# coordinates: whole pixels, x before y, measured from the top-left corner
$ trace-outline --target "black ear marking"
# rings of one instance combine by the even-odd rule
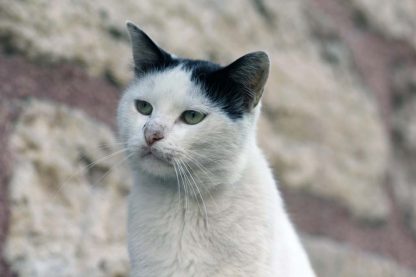
[[[270,64],[268,55],[264,52],[260,51],[247,54],[241,57],[225,67],[207,61],[177,58],[157,46],[157,44],[151,40],[149,36],[131,22],[127,22],[126,25],[131,39],[136,78],[148,73],[158,71],[163,71],[176,66],[181,65],[183,69],[191,72],[191,79],[202,88],[203,92],[212,102],[216,104],[232,119],[240,119],[247,113],[251,112],[258,104],[262,96],[263,90],[268,77]]]
[[[270,63],[268,55],[265,52],[260,51],[247,54],[241,57],[223,69],[226,71],[230,79],[240,85],[243,90],[239,93],[244,93],[243,97],[245,97],[246,108],[250,110],[257,106],[261,98],[267,78],[268,78]]]
[[[135,70],[136,75],[140,76],[150,70],[169,66],[173,61],[171,55],[159,47],[158,47],[156,43],[152,41],[148,35],[140,29],[133,23],[128,21],[126,24],[130,37],[132,46],[133,55]]]
[[[257,106],[260,100],[268,77],[270,61],[266,53],[261,51],[246,54],[227,66],[223,67],[217,64],[205,61],[199,61],[187,60],[183,61],[185,68],[192,72],[192,80],[201,86],[205,94],[212,102],[216,104],[232,119],[239,119],[243,117],[245,113],[250,112]]]

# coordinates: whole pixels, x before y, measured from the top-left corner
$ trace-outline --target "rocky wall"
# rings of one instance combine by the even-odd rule
[[[5,150],[0,160],[0,249],[3,253],[0,262],[0,276],[126,276],[128,271],[124,239],[125,203],[129,182],[121,156],[116,155],[88,169],[89,164],[118,150],[114,121],[118,95],[131,77],[131,57],[124,23],[128,19],[136,22],[164,48],[176,54],[226,63],[250,51],[266,50],[272,58],[272,67],[264,98],[258,136],[280,182],[289,211],[301,232],[307,234],[307,247],[320,276],[333,276],[335,265],[346,269],[342,276],[412,276],[412,272],[404,267],[416,269],[416,177],[413,170],[416,164],[415,98],[416,46],[414,1],[374,0],[308,0],[278,1],[267,0],[223,1],[122,1],[107,0],[96,2],[67,0],[56,2],[38,1],[0,1],[0,141]],[[347,271],[355,259],[362,261],[361,271]]]

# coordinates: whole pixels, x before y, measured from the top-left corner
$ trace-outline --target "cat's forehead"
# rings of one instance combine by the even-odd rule
[[[191,108],[188,106],[212,106],[212,104],[206,96],[202,93],[200,85],[193,79],[194,70],[185,64],[179,64],[179,65],[150,73],[136,80],[132,88],[134,97],[150,102],[155,105],[165,106],[174,105],[181,108],[185,106]]]
[[[194,86],[191,81],[191,77],[190,73],[186,71],[180,66],[176,66],[176,67],[160,71],[155,72],[148,74],[138,81],[139,87],[144,89],[148,89],[148,91],[143,91],[143,93],[147,93],[152,92],[150,96],[154,96],[156,98],[172,95],[174,93],[176,97],[186,97],[190,90],[194,89]]]

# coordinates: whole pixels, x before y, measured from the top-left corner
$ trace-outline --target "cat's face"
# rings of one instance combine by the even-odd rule
[[[119,104],[118,113],[118,123],[121,139],[127,148],[132,166],[144,173],[165,179],[174,178],[182,182],[191,182],[190,178],[197,178],[206,183],[216,184],[228,176],[232,178],[231,170],[242,163],[242,154],[254,136],[256,108],[268,73],[268,58],[264,53],[260,52],[247,55],[228,66],[224,67],[208,62],[175,58],[159,48],[138,28],[129,23],[128,27],[132,40],[136,74],[135,79],[125,92]]]
[[[179,66],[162,72],[148,75],[134,82],[126,92],[121,100],[119,108],[119,124],[121,136],[133,156],[134,165],[151,174],[165,177],[175,175],[175,165],[177,170],[197,170],[201,167],[207,170],[218,164],[222,167],[230,166],[243,147],[244,139],[248,134],[250,127],[247,121],[234,121],[217,106],[204,96],[199,86],[191,81],[190,74]]]

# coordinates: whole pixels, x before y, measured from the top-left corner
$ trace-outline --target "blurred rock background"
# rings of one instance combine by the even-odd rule
[[[128,276],[128,264],[125,244],[126,198],[131,184],[124,158],[115,134],[115,111],[120,92],[132,76],[131,54],[125,24],[126,19],[133,20],[164,48],[180,56],[213,60],[225,64],[250,51],[266,50],[272,58],[271,73],[263,101],[264,107],[258,134],[259,140],[275,170],[288,210],[302,235],[318,276],[416,276],[416,0],[300,0],[158,1],[14,0],[0,0],[0,276]]]

